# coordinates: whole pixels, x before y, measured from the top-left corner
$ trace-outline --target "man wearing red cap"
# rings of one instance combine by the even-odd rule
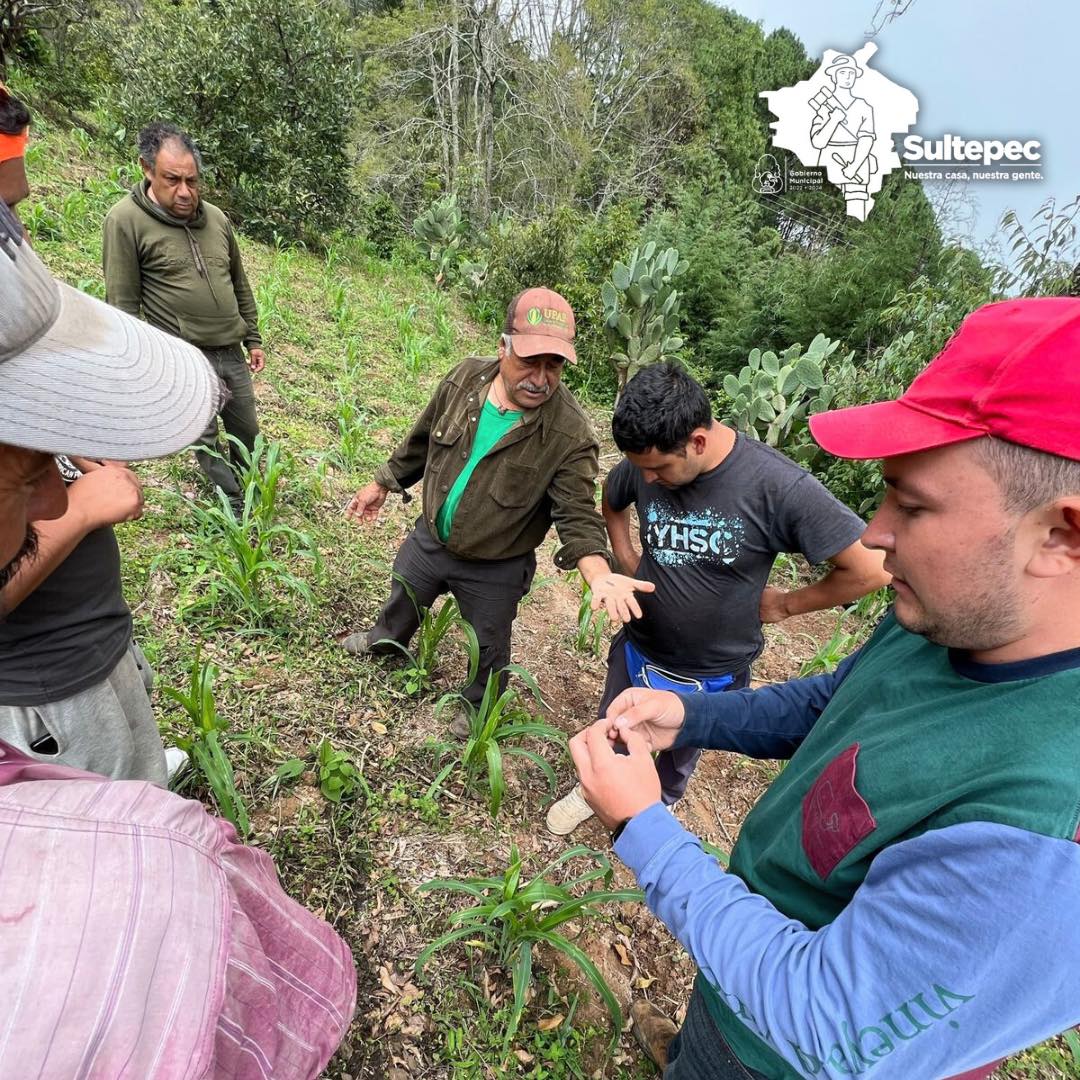
[[[978,309],[899,400],[817,415],[810,426],[821,446],[842,457],[882,458],[887,495],[862,541],[883,552],[896,589],[895,606],[867,644],[830,675],[712,696],[631,689],[614,701],[607,717],[575,737],[570,745],[588,802],[617,835],[616,852],[635,872],[650,906],[690,952],[700,971],[681,1032],[646,1001],[634,1006],[635,1030],[668,1080],[872,1076],[879,1080],[989,1077],[999,1060],[1080,1022],[1080,560],[1080,299],[1048,298],[1009,301]],[[726,873],[663,807],[652,752],[674,746],[714,748],[791,761],[745,820]]]
[[[355,655],[395,651],[390,641],[407,644],[419,625],[418,607],[430,607],[441,593],[451,592],[477,635],[481,655],[476,679],[463,693],[473,703],[481,701],[489,672],[501,670],[510,660],[510,634],[518,603],[530,587],[535,568],[535,551],[554,522],[561,542],[554,561],[562,569],[577,568],[592,589],[594,609],[602,606],[621,623],[642,614],[633,591],[652,591],[655,586],[610,572],[604,523],[594,504],[599,445],[586,414],[560,380],[565,362],[575,362],[573,311],[562,295],[536,287],[518,294],[509,305],[496,358],[468,358],[445,377],[410,433],[371,482],[354,496],[345,514],[357,522],[373,521],[391,490],[409,500],[408,488],[423,478],[422,514],[396,557],[391,595],[372,629],[348,635],[342,646]],[[468,737],[467,716],[459,712],[450,727],[455,737]]]

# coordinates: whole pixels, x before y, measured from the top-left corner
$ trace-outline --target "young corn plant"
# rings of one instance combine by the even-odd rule
[[[583,578],[581,582],[582,596],[578,611],[577,631],[573,641],[574,647],[577,651],[599,657],[601,653],[608,616],[606,611],[602,610],[594,612],[592,608],[592,592]]]
[[[610,902],[642,901],[641,891],[609,889],[614,872],[606,855],[582,845],[570,848],[532,878],[524,879],[522,858],[516,846],[512,844],[509,864],[501,877],[432,880],[420,886],[419,892],[441,891],[466,894],[476,903],[449,916],[451,929],[424,947],[414,966],[418,976],[434,953],[459,940],[484,941],[494,963],[510,974],[514,999],[503,1042],[506,1055],[521,1022],[533,978],[534,949],[543,944],[563,954],[579,968],[609,1009],[613,1024],[612,1046],[618,1039],[624,1022],[620,1005],[595,963],[561,930],[569,921],[591,913],[599,905]],[[553,871],[577,858],[588,858],[593,866],[560,885],[549,878]],[[592,883],[602,879],[604,888],[592,888]]]
[[[222,738],[229,725],[218,713],[214,695],[214,682],[220,670],[212,663],[202,661],[198,650],[191,667],[187,691],[168,686],[161,687],[164,695],[181,707],[190,724],[189,733],[174,732],[175,744],[187,752],[193,765],[209,784],[220,813],[235,826],[242,839],[250,835],[250,823],[244,803],[236,787],[232,765],[222,745]]]
[[[800,678],[834,671],[841,661],[862,645],[868,638],[888,608],[889,598],[887,589],[880,589],[866,595],[840,613],[830,639],[820,646],[813,656],[802,664],[799,673]],[[854,630],[847,630],[848,620],[853,617],[857,621]]]
[[[418,604],[414,590],[401,576],[394,574],[394,578],[405,590],[413,604],[420,621],[413,650],[392,639],[382,639],[374,644],[398,649],[404,656],[407,664],[396,676],[409,696],[421,696],[433,687],[440,649],[443,642],[455,628],[465,636],[468,658],[468,673],[464,685],[468,685],[475,678],[479,663],[480,647],[474,628],[461,614],[456,599],[447,597],[437,612]]]
[[[459,771],[466,790],[473,791],[486,786],[489,811],[493,819],[497,818],[505,793],[504,756],[525,758],[540,769],[548,781],[550,796],[555,795],[556,779],[552,766],[538,753],[515,743],[526,737],[542,738],[565,747],[565,734],[525,709],[520,692],[509,686],[500,692],[501,675],[516,675],[526,687],[537,705],[543,705],[539,687],[531,674],[520,665],[512,664],[497,672],[489,673],[484,695],[478,706],[457,693],[445,694],[436,705],[436,716],[451,711],[463,710],[469,722],[469,735],[458,756],[441,770],[432,784],[429,795],[437,791],[452,772]]]
[[[332,449],[320,455],[318,467],[319,475],[324,476],[329,468],[346,473],[352,473],[359,464],[365,444],[365,427],[366,413],[357,405],[355,397],[351,392],[339,390],[335,413],[338,437],[337,445]]]
[[[348,334],[352,328],[353,314],[349,298],[347,286],[344,282],[338,281],[328,288],[328,298],[332,317],[339,332],[343,334]]]
[[[192,506],[197,525],[192,539],[196,555],[196,583],[206,583],[206,595],[189,606],[192,611],[209,610],[217,615],[244,616],[251,626],[265,626],[271,623],[285,601],[300,599],[310,604],[315,600],[309,583],[292,570],[298,557],[312,562],[316,575],[321,574],[321,559],[311,535],[281,522],[277,500],[288,468],[279,441],[266,441],[260,434],[250,454],[236,439],[244,462],[239,479],[244,497],[238,513],[219,489],[214,504]]]

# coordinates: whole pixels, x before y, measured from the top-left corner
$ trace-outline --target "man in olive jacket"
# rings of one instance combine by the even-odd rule
[[[251,449],[259,431],[251,375],[265,366],[255,301],[243,267],[237,240],[225,213],[199,197],[201,158],[189,135],[172,125],[156,122],[139,133],[140,164],[145,178],[109,212],[104,223],[103,260],[108,303],[202,349],[231,395],[219,414],[227,432]],[[236,475],[224,460],[205,451],[218,449],[218,416],[214,416],[199,442],[198,462],[211,483],[224,491],[237,510],[243,503]],[[235,446],[229,448],[234,467],[241,462]]]
[[[410,433],[370,483],[351,500],[345,514],[354,521],[375,521],[388,493],[397,491],[408,501],[407,489],[423,478],[422,514],[397,554],[391,595],[372,629],[347,636],[342,645],[353,654],[394,651],[387,639],[406,645],[419,625],[418,607],[430,607],[440,594],[450,591],[476,632],[481,651],[477,677],[464,693],[475,704],[481,700],[489,673],[509,663],[511,626],[521,597],[528,591],[536,567],[535,552],[554,522],[561,542],[554,561],[562,569],[577,568],[592,590],[594,610],[602,606],[620,623],[642,614],[633,591],[653,591],[653,585],[610,572],[605,525],[594,504],[599,444],[586,414],[560,380],[565,361],[575,361],[573,312],[564,298],[548,289],[528,289],[511,301],[496,358],[467,358],[445,377]],[[459,712],[450,728],[459,739],[468,736],[467,718]]]

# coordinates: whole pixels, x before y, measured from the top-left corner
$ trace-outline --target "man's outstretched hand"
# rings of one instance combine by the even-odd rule
[[[661,785],[647,741],[632,729],[624,739],[628,754],[617,754],[608,736],[609,724],[608,720],[599,720],[573,737],[570,742],[570,749],[586,800],[606,827],[611,830],[661,799]]]
[[[631,687],[614,699],[608,709],[606,718],[601,723],[606,724],[608,739],[613,743],[617,741],[625,742],[631,732],[643,738],[650,752],[670,749],[685,721],[685,710],[681,698],[674,692]]]
[[[373,481],[363,488],[357,491],[345,509],[345,516],[350,520],[362,523],[369,523],[377,520],[389,490],[377,482]]]
[[[594,612],[603,607],[612,620],[622,623],[628,622],[632,618],[642,618],[642,611],[634,592],[653,593],[656,587],[654,583],[633,578],[618,573],[606,573],[593,578],[589,584],[592,594],[591,606]]]

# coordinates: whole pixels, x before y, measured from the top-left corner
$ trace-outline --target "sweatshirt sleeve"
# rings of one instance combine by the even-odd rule
[[[686,719],[673,746],[732,751],[756,758],[789,759],[809,732],[839,686],[857,661],[859,651],[844,659],[832,673],[763,687],[755,690],[746,689],[713,694],[681,695]]]
[[[102,253],[107,303],[135,317],[140,317],[142,293],[141,274],[137,245],[134,232],[124,215],[112,212],[106,216],[103,228],[103,242]]]
[[[431,428],[440,406],[440,399],[446,383],[445,379],[433,395],[421,415],[386,463],[380,466],[374,474],[374,480],[391,491],[401,494],[406,502],[411,499],[406,490],[423,477],[427,461]]]
[[[262,347],[262,339],[258,327],[258,311],[254,296],[244,269],[238,242],[232,226],[228,224],[230,263],[230,272],[239,312],[247,326],[247,334],[242,342],[248,350]]]
[[[721,867],[659,803],[630,820],[614,850],[636,874],[649,906],[689,952],[706,980],[746,1025],[804,1076],[839,1078],[872,1071],[876,1080],[954,1076],[992,1062],[1066,1030],[1080,1019],[1080,845],[1007,826],[978,822],[958,824],[896,844],[880,853],[850,903],[833,922],[815,931],[790,918]]]

